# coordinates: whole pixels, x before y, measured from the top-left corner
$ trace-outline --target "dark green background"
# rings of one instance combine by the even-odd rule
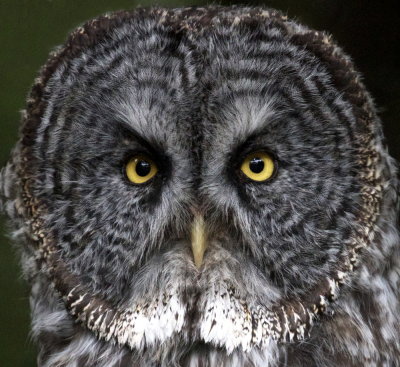
[[[67,33],[82,22],[107,11],[122,9],[130,9],[138,5],[152,5],[175,6],[204,4],[208,2],[196,1],[162,1],[86,0],[0,0],[0,167],[5,164],[10,150],[17,138],[17,131],[19,123],[19,111],[24,107],[25,97],[38,69],[45,61],[52,47],[63,42]],[[383,1],[287,0],[271,0],[257,3],[280,9],[317,29],[328,30],[352,57],[365,78],[365,82],[374,97],[379,108],[391,153],[398,159],[400,155],[400,87],[400,48],[399,23],[394,1]],[[28,292],[21,278],[16,254],[7,238],[0,234],[0,366],[24,367],[35,366],[35,349],[29,339],[29,321]],[[0,223],[0,233],[5,233],[3,219]],[[237,2],[220,1],[221,4],[232,4]]]

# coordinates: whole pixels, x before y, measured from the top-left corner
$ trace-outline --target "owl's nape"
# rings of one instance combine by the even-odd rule
[[[72,33],[65,45],[50,56],[28,98],[20,138],[7,166],[0,173],[0,202],[15,228],[15,237],[22,250],[24,273],[31,286],[32,333],[39,346],[39,366],[50,366],[400,366],[399,285],[398,185],[395,164],[384,147],[381,125],[372,102],[349,58],[323,33],[311,30],[270,9],[231,7],[175,9],[138,9],[97,18]]]

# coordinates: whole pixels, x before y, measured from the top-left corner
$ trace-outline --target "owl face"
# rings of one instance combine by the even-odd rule
[[[308,332],[315,314],[324,312],[327,305],[335,296],[346,272],[351,269],[356,246],[367,241],[359,233],[368,229],[364,216],[376,209],[361,195],[370,166],[364,165],[360,145],[368,155],[367,127],[359,122],[359,111],[353,107],[350,92],[336,80],[329,52],[337,49],[326,42],[328,57],[307,46],[308,30],[286,20],[277,13],[256,9],[215,10],[140,11],[101,19],[74,33],[67,45],[43,71],[39,118],[30,110],[25,127],[26,145],[21,181],[28,182],[26,197],[34,209],[29,217],[37,231],[43,270],[50,276],[71,315],[102,339],[113,339],[132,348],[142,348],[176,340],[191,343],[201,342],[231,350],[241,346],[245,351],[277,340],[288,341],[303,338]],[[329,42],[317,33],[316,41]]]

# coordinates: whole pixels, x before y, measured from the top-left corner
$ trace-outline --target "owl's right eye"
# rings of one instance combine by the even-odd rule
[[[145,155],[140,154],[131,158],[127,164],[125,169],[126,171],[126,175],[130,182],[137,184],[141,184],[145,183],[154,177],[158,171],[157,164],[156,166],[155,162]]]

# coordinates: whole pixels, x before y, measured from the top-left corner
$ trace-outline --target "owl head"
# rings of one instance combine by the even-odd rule
[[[326,34],[308,29],[271,9],[210,7],[179,9],[138,9],[132,12],[119,12],[92,20],[72,33],[64,46],[54,50],[33,86],[23,118],[21,136],[8,165],[2,172],[2,202],[23,238],[24,270],[32,286],[34,336],[43,337],[44,310],[64,316],[48,320],[54,330],[72,333],[83,332],[98,343],[110,343],[137,353],[167,354],[178,348],[211,348],[229,355],[268,350],[270,354],[278,353],[279,345],[306,340],[313,331],[312,326],[331,318],[334,302],[357,274],[355,270],[368,249],[375,248],[383,204],[394,200],[396,183],[393,164],[382,142],[381,126],[369,96],[351,62]]]

